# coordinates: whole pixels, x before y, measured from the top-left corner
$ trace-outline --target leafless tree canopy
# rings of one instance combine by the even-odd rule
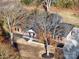
[[[6,0],[1,0],[0,3],[1,3],[0,8],[0,19],[3,20],[4,20],[4,22],[8,23],[7,19],[8,21],[9,19],[10,25],[11,27],[19,23],[23,25],[25,21],[23,20],[22,22],[22,19],[25,19],[26,13],[27,13],[23,8],[20,2],[18,1],[20,0],[8,0],[4,1]],[[1,5],[2,5],[2,6],[1,7]]]
[[[47,32],[53,31],[51,30],[54,30],[54,28],[57,24],[62,23],[62,17],[57,14],[53,14],[47,15],[46,12],[36,12],[38,13],[33,13],[27,17],[28,22],[27,20],[28,24],[31,24],[27,27],[29,27],[33,29],[37,32],[40,32],[37,30],[43,31],[43,33],[46,29]]]

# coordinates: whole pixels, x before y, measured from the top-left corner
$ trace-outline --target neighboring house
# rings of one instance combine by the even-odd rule
[[[73,25],[66,23],[61,23],[56,27],[55,32],[55,36],[59,35],[65,38],[67,37],[67,36],[73,28]]]
[[[12,28],[12,32],[14,33],[18,33],[18,34],[22,33],[22,29],[20,24],[16,25],[15,24]]]

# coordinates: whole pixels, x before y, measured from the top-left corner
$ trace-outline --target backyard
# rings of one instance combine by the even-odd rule
[[[1,0],[0,3],[0,59],[62,59],[66,58],[71,59],[76,59],[78,57],[79,53],[79,21],[79,0],[54,0],[56,1],[52,0]],[[44,58],[43,55],[44,53],[48,53],[49,52],[54,55],[51,57],[47,55],[46,54]],[[29,37],[28,40],[26,40],[28,39],[23,37],[26,36],[24,37],[28,36]],[[34,41],[31,40],[35,39],[34,40]],[[49,49],[51,51],[48,51]],[[46,50],[47,48],[48,50]],[[69,56],[68,54],[69,52]]]

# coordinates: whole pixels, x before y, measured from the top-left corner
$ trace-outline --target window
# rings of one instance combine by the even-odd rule
[[[16,32],[16,27],[15,30]]]
[[[19,33],[19,28],[17,29],[18,31]]]

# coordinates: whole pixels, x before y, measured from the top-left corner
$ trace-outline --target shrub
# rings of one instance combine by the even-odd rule
[[[58,1],[54,2],[54,6],[66,8],[70,8],[70,7],[74,6],[74,1],[72,0],[56,0]]]
[[[27,5],[31,4],[33,1],[34,0],[21,0],[21,2]]]
[[[75,25],[73,26],[79,28],[79,25]]]
[[[57,7],[67,8],[71,8],[75,7],[79,8],[79,0],[50,0],[52,1],[52,5],[56,6]],[[21,0],[21,2],[27,5],[29,5],[34,2],[35,2],[35,6],[36,4],[37,6],[43,4],[41,3],[45,0]]]

